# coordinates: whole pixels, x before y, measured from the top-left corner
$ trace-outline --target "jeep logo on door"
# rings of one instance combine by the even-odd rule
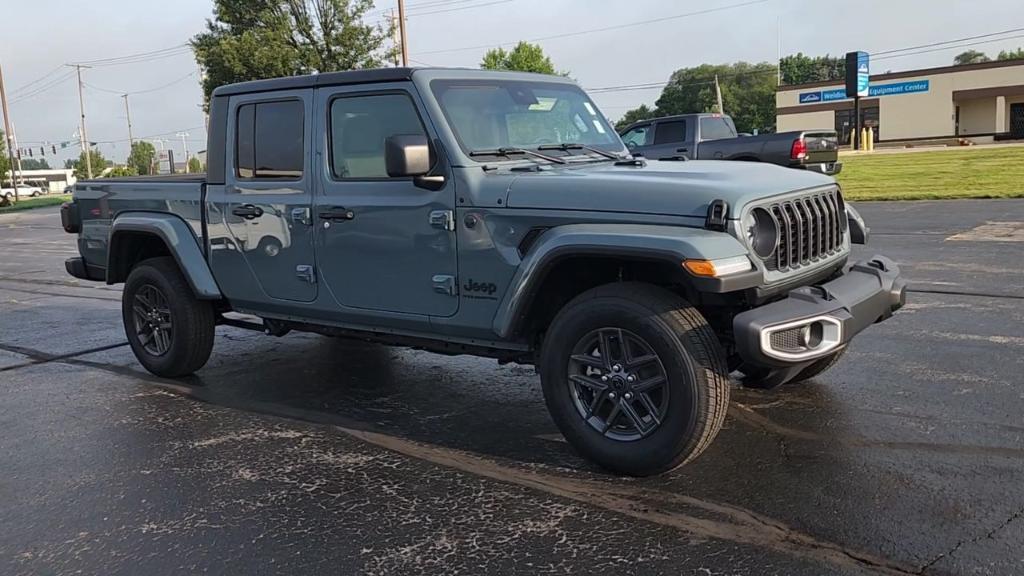
[[[497,285],[493,283],[483,282],[477,282],[472,279],[468,279],[463,286],[464,294],[470,298],[480,298],[493,299],[493,295],[497,289]]]

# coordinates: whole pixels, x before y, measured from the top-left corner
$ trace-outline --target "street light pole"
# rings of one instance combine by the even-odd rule
[[[15,189],[14,200],[17,201],[17,177],[15,172],[16,166],[14,142],[7,102],[3,79],[2,67],[0,67],[0,102],[2,102],[2,111],[4,116],[5,134],[7,141],[7,146],[10,163],[10,172],[12,185]]]
[[[127,119],[128,130],[128,134],[130,146],[130,150],[134,146],[134,142],[132,130],[132,123],[130,113],[129,101],[128,100],[129,94],[125,94],[122,96],[124,100]]]
[[[175,134],[182,139],[182,141],[184,156],[185,174],[189,173],[189,168],[188,164],[189,158],[189,154],[187,146],[187,142],[186,138],[191,135],[186,132],[179,132]],[[172,171],[173,173],[173,166]]]
[[[405,13],[405,4],[404,0],[398,0],[398,12],[401,46],[402,65],[406,67],[409,65],[408,49],[407,44],[406,16]]]
[[[75,67],[77,72],[81,119],[80,122],[80,131],[79,131],[82,148],[85,154],[85,157],[88,180],[93,178],[91,163],[91,157],[90,144],[87,136],[84,105],[83,90],[83,83],[81,77],[81,70],[83,67],[88,68],[88,66],[84,66],[79,64],[69,65]]]

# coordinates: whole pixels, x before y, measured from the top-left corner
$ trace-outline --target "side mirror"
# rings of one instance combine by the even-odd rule
[[[387,174],[391,177],[414,177],[426,175],[430,171],[432,163],[432,156],[428,139],[425,135],[402,134],[388,137],[385,142],[385,161]]]

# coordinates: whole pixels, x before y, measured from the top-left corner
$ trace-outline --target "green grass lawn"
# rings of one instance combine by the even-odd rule
[[[843,187],[844,197],[853,200],[893,200],[1024,197],[1024,146],[993,148],[959,149],[885,154],[845,155],[840,158],[845,166],[837,178]]]
[[[71,199],[71,195],[47,195],[34,198],[25,198],[7,207],[0,207],[0,214],[20,210],[24,210],[49,206],[58,205]]]

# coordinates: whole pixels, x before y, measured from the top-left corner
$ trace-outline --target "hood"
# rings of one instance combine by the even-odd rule
[[[834,184],[833,178],[813,172],[754,162],[724,161],[648,161],[645,167],[619,166],[609,163],[557,168],[541,172],[521,173],[509,186],[506,205],[511,208],[560,209],[623,212],[705,217],[711,201],[722,198],[729,206],[731,218],[747,203],[779,194]]]

